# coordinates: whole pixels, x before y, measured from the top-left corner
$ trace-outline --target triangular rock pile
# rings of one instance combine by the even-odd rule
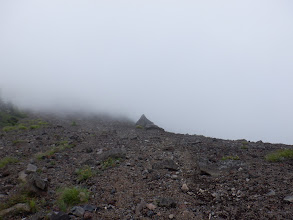
[[[147,117],[143,114],[140,118],[136,123],[136,126],[140,126],[146,129],[159,129],[164,130],[153,123],[153,122],[146,118]]]

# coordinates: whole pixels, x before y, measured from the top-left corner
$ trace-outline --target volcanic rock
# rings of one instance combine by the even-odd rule
[[[136,121],[136,126],[140,126],[146,129],[157,129],[164,130],[153,123],[153,122],[146,118],[147,117],[143,114],[137,122]]]

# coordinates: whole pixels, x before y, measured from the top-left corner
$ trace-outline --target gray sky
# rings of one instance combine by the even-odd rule
[[[293,0],[253,0],[237,1],[233,0],[187,1],[159,0],[137,1],[110,1],[86,0],[12,1],[0,0],[0,87],[4,96],[25,107],[40,109],[48,108],[53,109],[65,108],[77,110],[86,108],[91,111],[104,111],[127,116],[135,120],[143,113],[157,124],[170,131],[193,134],[200,134],[217,138],[259,140],[293,144],[293,84]]]

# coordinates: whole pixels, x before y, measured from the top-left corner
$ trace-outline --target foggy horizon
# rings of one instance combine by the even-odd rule
[[[276,143],[293,144],[293,101],[292,97],[293,91],[293,28],[293,2],[288,0],[278,1],[266,0],[237,2],[231,0],[221,1],[140,1],[44,1],[31,0],[27,1],[0,1],[0,87],[2,97],[21,107],[37,110],[82,111],[102,113],[127,117],[135,121],[143,114],[156,124],[169,132],[194,134],[225,139],[243,139]]]

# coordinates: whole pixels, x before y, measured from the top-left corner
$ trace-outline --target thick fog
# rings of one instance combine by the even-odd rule
[[[86,110],[90,112],[106,112],[118,115],[124,115],[136,121],[143,112],[148,118],[167,130],[173,132],[195,134],[227,139],[246,139],[254,141],[279,142],[293,144],[293,0],[256,0],[237,1],[233,0],[187,1],[168,0],[128,1],[96,1],[92,0],[74,1],[51,0],[45,1],[10,1],[0,0],[0,85],[2,96],[23,107],[41,110],[45,109],[58,110]]]

